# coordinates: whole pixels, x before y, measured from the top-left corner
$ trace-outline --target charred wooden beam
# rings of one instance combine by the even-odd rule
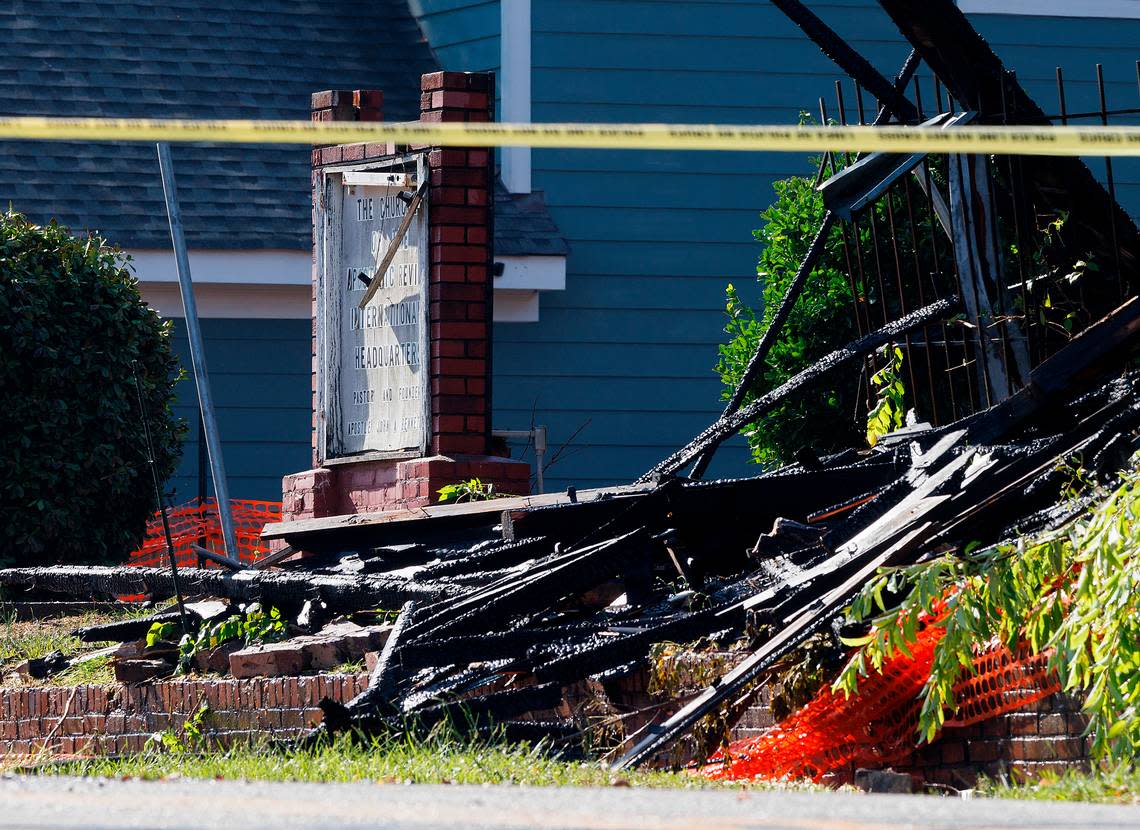
[[[831,353],[791,378],[783,384],[730,416],[721,418],[694,439],[685,447],[677,451],[641,477],[640,481],[647,481],[665,475],[673,474],[708,450],[712,450],[750,424],[770,411],[786,398],[830,373],[872,353],[878,348],[915,329],[945,319],[960,309],[960,299],[951,297],[924,307]]]
[[[1102,319],[1087,328],[1063,348],[1047,359],[1031,372],[1027,385],[1016,394],[990,409],[977,414],[964,421],[973,442],[987,444],[1002,440],[1015,428],[1047,407],[1065,404],[1077,395],[1094,385],[1108,373],[1118,371],[1135,352],[1140,338],[1140,298],[1134,297]]]
[[[215,596],[240,601],[259,601],[273,605],[301,605],[306,599],[321,598],[329,607],[342,611],[363,610],[380,607],[392,608],[410,600],[434,602],[455,594],[458,589],[447,589],[384,576],[340,576],[249,570],[233,573],[213,569],[182,569],[178,572],[186,594]],[[34,588],[75,596],[88,596],[93,594],[171,596],[174,590],[170,570],[160,568],[96,566],[54,566],[0,570],[0,586],[25,589]]]
[[[422,579],[435,579],[448,576],[464,575],[512,566],[533,558],[550,553],[553,547],[553,542],[540,535],[520,541],[499,543],[466,555],[444,559],[426,567],[416,575]]]
[[[1049,124],[1048,118],[972,25],[952,0],[880,0],[881,6],[951,94],[964,108],[979,110],[982,123]],[[1103,266],[1120,258],[1123,269],[1133,276],[1140,262],[1140,232],[1128,214],[1117,205],[1079,158],[1026,156],[1020,158],[1025,181],[1033,187],[1040,205],[1069,214],[1065,232],[1074,234],[1073,250],[1093,253]]]
[[[562,686],[557,683],[546,683],[471,697],[424,707],[415,711],[412,716],[429,726],[444,719],[459,723],[491,725],[525,713],[556,709],[562,702]]]
[[[749,362],[723,412],[722,417],[730,416],[740,408],[748,394],[754,392],[768,354],[777,337],[782,330],[809,277],[814,271],[825,250],[830,233],[839,217],[829,208],[825,214],[818,230],[793,279],[789,284],[779,306],[766,328]],[[897,96],[901,96],[917,68],[919,61],[916,51],[912,50],[893,82],[892,88]],[[713,447],[700,454],[694,464],[691,474],[692,478],[702,478],[717,448]],[[880,125],[890,120],[891,109],[882,108],[876,117],[873,125]],[[803,5],[788,3],[788,7]]]
[[[535,666],[534,675],[539,681],[570,683],[632,662],[644,663],[653,644],[666,641],[687,642],[716,631],[727,629],[742,629],[745,621],[744,609],[719,607],[703,611],[690,613],[655,623],[647,621],[641,626],[642,630],[617,636],[593,635],[588,639],[561,643],[551,647],[538,647],[528,654],[528,662]]]
[[[904,94],[840,36],[802,3],[797,0],[770,0],[773,4],[793,22],[833,61],[857,83],[877,98],[881,105],[889,110],[901,121],[915,121],[919,118],[916,106],[907,99]]]
[[[521,613],[535,614],[550,608],[566,597],[576,595],[621,573],[636,557],[644,555],[648,539],[643,527],[613,539],[562,556],[537,572],[520,576],[486,594],[475,594],[436,610],[435,616],[414,626],[416,638],[434,637],[488,628]]]
[[[409,671],[432,667],[441,667],[524,657],[530,649],[573,638],[585,639],[602,626],[595,624],[589,626],[548,628],[529,627],[503,631],[490,631],[484,634],[426,639],[404,645],[400,651],[400,662],[404,669]]]
[[[145,636],[153,624],[164,622],[177,622],[180,618],[180,613],[175,610],[156,614],[145,617],[89,626],[77,629],[74,633],[79,640],[86,643],[114,641],[115,642],[125,642],[140,639]]]
[[[416,606],[415,601],[409,601],[403,607],[384,645],[370,678],[368,687],[348,703],[345,708],[348,714],[353,717],[367,716],[385,712],[395,708],[391,700],[397,684],[394,656],[402,638],[413,616]],[[329,729],[336,729],[339,724],[329,723]]]

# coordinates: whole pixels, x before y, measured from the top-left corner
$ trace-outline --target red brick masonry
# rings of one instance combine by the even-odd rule
[[[0,756],[28,756],[44,750],[56,755],[99,754],[110,755],[141,751],[152,734],[168,729],[176,730],[204,704],[210,708],[202,727],[209,738],[224,746],[248,739],[292,736],[322,719],[317,703],[325,697],[344,703],[367,687],[367,674],[325,674],[306,677],[162,681],[154,684],[0,689]]]
[[[1008,773],[1033,778],[1046,771],[1057,773],[1074,768],[1089,768],[1091,739],[1081,736],[1088,722],[1077,701],[1063,694],[1055,694],[1020,710],[969,727],[945,729],[937,741],[914,752],[908,762],[899,766],[899,770],[909,772],[919,779],[960,788],[973,786],[980,772],[992,778]]]
[[[530,493],[530,468],[528,464],[503,458],[455,455],[429,457],[396,462],[387,460],[339,465],[294,474],[283,478],[283,519],[304,519],[422,506],[438,501],[438,490],[443,486],[472,478],[493,483],[496,492],[508,495],[526,495]]]
[[[530,472],[528,464],[489,456],[491,425],[491,342],[493,237],[493,159],[489,149],[419,148],[428,151],[429,258],[428,303],[430,330],[431,457],[409,461],[377,460],[338,464],[286,476],[283,480],[283,521],[425,506],[438,500],[437,492],[442,486],[477,477],[501,493],[522,495],[530,493]],[[435,72],[421,78],[421,120],[428,122],[485,122],[492,119],[494,96],[493,74],[488,73]],[[312,95],[312,119],[318,121],[381,121],[384,94],[375,90],[332,90]],[[396,154],[401,149],[392,144],[362,143],[315,148],[312,152],[314,194],[319,192],[321,170],[328,166],[363,162]],[[312,347],[314,396],[316,385],[315,322]],[[314,411],[313,447],[316,460],[316,415]]]
[[[969,727],[946,727],[935,742],[915,750],[905,762],[895,765],[896,771],[911,773],[917,782],[947,785],[960,789],[974,786],[980,772],[992,778],[1007,774],[1036,777],[1045,771],[1059,773],[1069,769],[1087,769],[1090,763],[1091,740],[1081,736],[1088,723],[1077,701],[1063,694],[1055,694],[1036,703]],[[763,687],[731,728],[729,738],[733,741],[757,737],[776,723],[772,715],[770,688]],[[677,693],[694,693],[703,688],[707,673],[702,672],[702,665],[726,656],[706,653],[687,653],[671,658],[671,671]],[[612,698],[624,712],[639,709],[661,702],[659,698],[649,694],[645,675],[633,675],[618,681],[610,691]],[[852,766],[828,777],[828,784],[853,784],[855,770]],[[731,665],[744,655],[735,652],[728,655]],[[671,712],[660,711],[658,717],[662,719]],[[631,729],[642,724],[632,721]]]
[[[153,733],[168,729],[176,730],[205,703],[209,708],[202,730],[219,745],[292,736],[322,720],[317,704],[324,696],[343,703],[367,688],[367,674],[324,674],[304,677],[162,681],[154,684],[0,689],[0,756],[28,756],[45,750],[53,754],[117,754],[140,751]],[[1045,772],[1088,767],[1090,741],[1080,736],[1087,722],[1074,701],[1059,694],[1034,705],[969,728],[947,728],[936,743],[922,748],[897,769],[912,773],[918,781],[972,787],[980,771],[991,776],[1012,772],[1033,776]],[[732,728],[731,739],[752,737],[773,724],[766,689]],[[644,675],[623,682],[622,703],[628,706],[647,704]],[[835,783],[851,782],[853,769],[833,777]]]

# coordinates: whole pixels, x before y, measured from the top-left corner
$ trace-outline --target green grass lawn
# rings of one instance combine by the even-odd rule
[[[642,771],[614,772],[598,761],[564,761],[553,756],[543,747],[494,742],[470,743],[446,735],[420,739],[393,736],[359,744],[344,737],[311,750],[275,750],[248,746],[225,751],[194,751],[176,737],[165,750],[157,739],[153,749],[131,757],[46,763],[21,769],[24,774],[81,776],[154,780],[182,778],[315,782],[373,781],[378,783],[555,786],[620,786],[685,789],[759,789],[810,792],[828,789],[808,781],[772,782],[710,782],[688,771]],[[1127,766],[1091,773],[1071,773],[1034,782],[982,781],[975,792],[976,797],[1140,804],[1140,773]]]
[[[368,781],[397,784],[471,784],[545,786],[620,786],[685,789],[756,789],[810,792],[828,789],[808,781],[776,782],[711,782],[687,771],[643,771],[615,772],[595,761],[561,761],[540,747],[500,743],[471,744],[444,736],[425,740],[387,738],[360,745],[345,738],[309,751],[280,751],[247,747],[224,751],[195,752],[182,747],[171,751],[157,749],[130,757],[49,763],[22,769],[23,774],[65,775],[152,780],[184,778],[313,782],[345,782]],[[1075,773],[1028,783],[981,781],[975,793],[976,797],[1075,801],[1140,805],[1140,773],[1126,767],[1094,773]]]
[[[372,781],[390,783],[497,784],[539,786],[625,786],[671,788],[741,788],[740,784],[718,784],[686,772],[640,771],[615,773],[598,762],[558,760],[541,747],[501,743],[472,744],[448,738],[413,739],[409,738],[378,739],[362,746],[344,738],[309,751],[272,751],[267,749],[241,748],[224,752],[154,751],[119,759],[101,759],[45,764],[24,771],[44,775],[72,775],[156,780],[173,777],[318,782]],[[782,784],[764,782],[748,786],[802,790],[821,789],[807,781]]]
[[[83,643],[71,633],[78,628],[153,613],[153,609],[125,609],[113,612],[97,612],[40,620],[18,621],[13,613],[6,611],[0,604],[0,676],[24,660],[43,657],[55,651],[71,656],[93,651],[113,643]],[[103,657],[85,662],[53,676],[40,680],[23,680],[24,685],[61,685],[98,684],[115,682],[109,658]]]
[[[981,781],[977,793],[990,797],[1032,800],[1072,801],[1140,805],[1140,772],[1127,764],[1118,767],[1090,772],[1072,771],[1060,776],[1047,776],[1036,782]]]

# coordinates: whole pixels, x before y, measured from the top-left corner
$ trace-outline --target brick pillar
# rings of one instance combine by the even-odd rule
[[[429,157],[430,184],[429,199],[430,280],[429,298],[432,410],[432,450],[438,455],[487,453],[490,445],[490,362],[492,281],[490,271],[493,259],[491,233],[492,211],[493,153],[488,149],[432,148]],[[435,72],[421,76],[421,122],[490,122],[494,101],[492,73]]]
[[[430,356],[429,379],[432,402],[431,457],[409,459],[339,460],[325,468],[317,468],[315,405],[313,427],[314,469],[283,478],[283,521],[424,506],[436,501],[439,487],[476,476],[493,485],[497,493],[528,494],[530,469],[527,463],[489,456],[491,425],[491,330],[493,241],[493,154],[487,149],[415,148],[428,150],[429,275],[428,282]],[[493,115],[493,76],[489,73],[438,73],[422,76],[421,119],[425,121],[489,121]],[[312,95],[313,121],[381,121],[383,94],[378,91],[329,90]],[[389,143],[360,143],[317,147],[312,150],[314,223],[316,228],[322,168],[389,157],[404,149]],[[314,246],[314,307],[312,392],[316,392],[316,251]]]
[[[315,122],[354,121],[383,121],[383,92],[379,90],[327,90],[311,94],[311,120]]]
[[[317,252],[314,239],[312,259],[311,398],[311,443],[314,469],[301,473],[285,476],[283,480],[283,512],[286,517],[297,519],[316,518],[337,514],[339,507],[336,477],[331,470],[318,467],[317,451],[316,378],[317,366],[316,329]],[[350,121],[382,121],[383,92],[379,90],[327,90],[311,94],[311,120],[315,122]],[[320,185],[320,169],[323,165],[341,161],[344,154],[342,146],[313,148],[311,157],[312,215],[312,227],[316,229],[318,189]]]

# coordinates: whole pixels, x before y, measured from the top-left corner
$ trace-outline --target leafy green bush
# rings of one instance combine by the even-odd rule
[[[765,366],[745,403],[771,390],[860,334],[860,325],[874,329],[954,290],[951,277],[938,262],[937,246],[948,257],[945,240],[938,241],[933,218],[921,190],[904,177],[851,222],[836,223],[830,232],[823,253],[766,358]],[[922,366],[938,380],[929,386],[915,381],[917,355],[907,353],[905,387],[892,349],[866,363],[864,372],[838,372],[789,398],[745,433],[755,461],[767,467],[793,462],[799,450],[809,446],[821,455],[864,444],[869,432],[879,434],[899,426],[906,409],[929,413],[932,405],[930,389],[946,384],[945,366]],[[724,400],[731,396],[815,237],[826,212],[813,178],[795,176],[774,183],[776,201],[760,215],[765,224],[752,234],[763,246],[756,271],[762,286],[763,315],[746,306],[732,284],[727,289],[728,342],[721,346],[716,369],[725,385]],[[849,160],[835,154],[827,169],[841,169]],[[870,389],[871,378],[885,368],[890,370]],[[939,176],[936,163],[930,171],[936,180]],[[812,158],[813,173],[820,161]]]
[[[793,177],[775,182],[776,201],[760,215],[765,223],[753,236],[764,245],[756,270],[763,287],[764,316],[760,317],[742,301],[733,285],[727,287],[728,343],[720,347],[720,357],[716,369],[726,387],[723,398],[730,397],[820,226],[826,210],[811,178]],[[768,355],[758,386],[763,391],[771,390],[857,334],[851,290],[846,270],[841,231],[837,226],[829,236],[824,254]],[[858,444],[862,438],[855,416],[858,385],[849,374],[800,393],[775,409],[767,418],[745,432],[755,460],[766,466],[792,461],[797,451],[808,445],[823,454]]]
[[[0,383],[4,404],[0,417],[0,565],[122,561],[142,537],[146,520],[155,507],[135,378],[136,369],[155,446],[157,469],[162,482],[172,473],[180,453],[180,431],[171,414],[177,363],[169,344],[170,325],[143,303],[125,257],[98,238],[78,239],[56,223],[38,227],[17,213],[0,214]]]

